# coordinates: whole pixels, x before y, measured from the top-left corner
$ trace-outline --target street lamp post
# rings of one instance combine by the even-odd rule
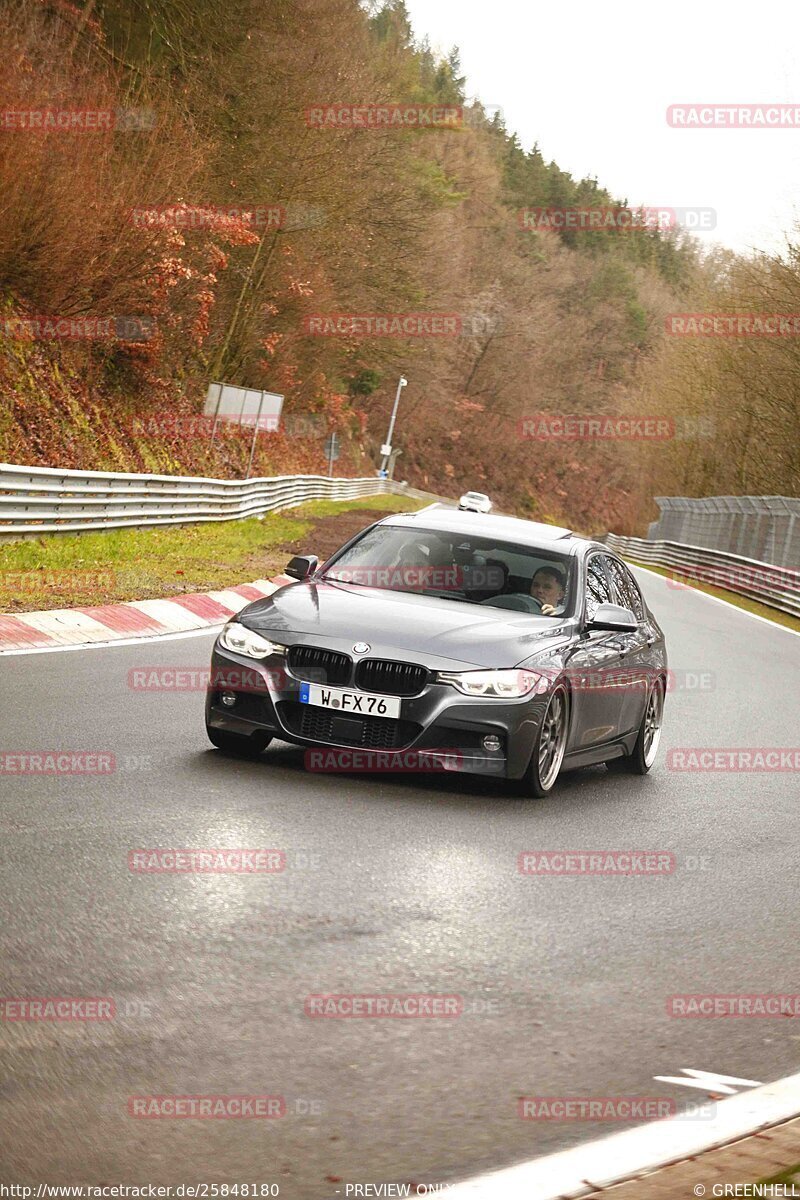
[[[381,448],[382,460],[380,470],[381,477],[384,477],[389,459],[392,452],[392,438],[400,397],[401,391],[408,383],[407,379],[402,375],[398,382],[395,398],[390,420],[389,427],[385,444]]]

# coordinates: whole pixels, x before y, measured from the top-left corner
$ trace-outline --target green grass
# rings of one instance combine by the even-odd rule
[[[757,1181],[761,1184],[800,1184],[800,1163],[797,1163],[780,1173]],[[791,1192],[787,1192],[786,1195],[791,1195]]]
[[[147,529],[123,529],[73,535],[46,534],[39,538],[0,545],[0,613],[6,613],[96,605],[134,599],[156,598],[187,592],[215,590],[260,578],[268,578],[284,568],[290,553],[281,548],[302,538],[309,552],[313,552],[314,529],[321,520],[361,510],[387,512],[412,511],[424,506],[426,501],[400,496],[382,495],[351,501],[315,501],[287,511],[244,520]],[[356,519],[351,530],[337,539],[342,542],[360,526]]]
[[[787,613],[721,588],[691,579],[675,568],[665,568],[628,559],[633,565],[654,572],[671,579],[681,579],[686,578],[692,588],[721,599],[743,610],[764,618],[800,633],[800,620]]]
[[[415,511],[428,505],[432,501],[397,495],[384,494],[351,501],[343,501],[323,500],[313,501],[290,510],[291,514],[303,516],[309,514],[317,518],[333,515],[352,509],[364,509],[372,511],[399,512]]]

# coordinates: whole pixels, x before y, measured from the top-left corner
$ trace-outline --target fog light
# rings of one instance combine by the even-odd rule
[[[495,735],[486,735],[483,739],[482,744],[485,750],[493,752],[500,750],[501,744],[499,737]]]
[[[233,707],[236,702],[236,694],[228,691],[226,691],[221,693],[221,699],[223,704],[227,707]]]

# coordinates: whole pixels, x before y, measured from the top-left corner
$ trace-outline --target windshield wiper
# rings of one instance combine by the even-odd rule
[[[348,579],[341,579],[333,575],[326,574],[317,577],[319,581],[326,582],[334,582],[341,583],[348,586],[355,586],[366,587],[375,586],[363,582],[363,581]]]

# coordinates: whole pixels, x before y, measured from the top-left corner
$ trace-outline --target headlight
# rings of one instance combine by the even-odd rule
[[[284,648],[276,645],[238,622],[232,621],[223,628],[219,638],[220,645],[233,652],[257,659],[264,658],[272,654],[281,652]]]
[[[538,688],[545,691],[549,683],[548,677],[529,670],[511,669],[509,670],[481,670],[456,673],[439,673],[439,681],[450,684],[463,693],[470,696],[483,696],[495,698],[522,698]]]

